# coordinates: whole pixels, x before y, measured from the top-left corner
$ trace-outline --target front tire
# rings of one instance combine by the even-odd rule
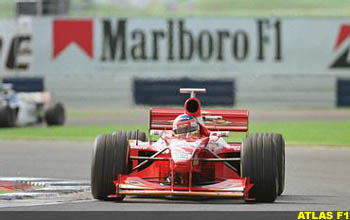
[[[257,202],[274,202],[277,196],[278,192],[278,178],[277,161],[277,157],[275,148],[273,144],[273,139],[271,135],[263,133],[262,134],[256,133],[244,140],[242,145],[241,160],[242,173],[242,177],[248,177],[254,185],[250,192],[250,197],[255,198]]]
[[[11,107],[6,106],[1,108],[0,109],[0,127],[14,127],[16,124],[17,117],[16,114],[16,110],[9,108]]]
[[[283,193],[285,186],[285,142],[282,135],[280,134],[273,134],[272,132],[271,136],[272,136],[274,146],[276,150],[277,159],[278,179],[278,195],[280,195]]]
[[[108,196],[115,193],[115,186],[113,181],[116,180],[119,174],[126,174],[129,170],[129,147],[128,140],[135,139],[137,138],[137,131],[117,131],[112,134],[103,134],[97,137],[94,144],[92,156],[91,177],[91,188],[92,194],[95,199],[104,200],[108,199]],[[144,132],[138,132],[138,140],[145,141],[146,137]],[[123,200],[125,196],[121,195],[114,199],[118,201]]]

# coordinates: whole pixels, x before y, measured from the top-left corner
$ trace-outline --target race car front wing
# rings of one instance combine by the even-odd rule
[[[190,196],[197,196],[220,197],[237,197],[242,198],[243,196],[246,200],[250,200],[248,193],[251,188],[252,188],[253,184],[249,183],[249,178],[233,179],[227,179],[217,183],[206,185],[188,187],[184,186],[179,186],[165,185],[149,181],[139,177],[123,175],[119,175],[119,180],[114,182],[116,189],[116,194],[109,196],[112,197],[117,197],[121,195],[167,195]]]

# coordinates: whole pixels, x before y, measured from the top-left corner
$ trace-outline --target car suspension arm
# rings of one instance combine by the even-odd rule
[[[228,167],[238,173],[238,170],[229,163],[226,161],[224,160],[226,159],[222,158],[215,153],[209,149],[205,148],[205,150],[209,152],[210,154],[219,159]]]
[[[133,168],[132,171],[136,170],[141,167],[145,164],[150,160],[154,159],[156,157],[160,154],[164,152],[164,151],[168,149],[167,147],[163,149],[154,154],[150,157],[148,158],[150,159],[145,160]],[[132,159],[136,159],[134,158],[136,157],[132,158]]]

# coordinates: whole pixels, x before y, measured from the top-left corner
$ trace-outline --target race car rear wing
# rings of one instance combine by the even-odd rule
[[[201,112],[205,126],[205,127],[211,131],[224,131],[247,132],[248,130],[248,118],[249,114],[247,110],[228,110],[206,109],[202,109]],[[184,113],[184,109],[162,108],[151,108],[150,111],[150,115],[149,126],[150,130],[171,130],[172,128],[173,120],[179,115]]]

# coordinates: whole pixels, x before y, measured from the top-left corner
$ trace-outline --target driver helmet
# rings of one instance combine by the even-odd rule
[[[198,132],[200,129],[197,119],[194,117],[186,114],[182,114],[182,115],[177,116],[173,123],[173,131],[175,135],[183,136],[189,133],[194,134],[198,134]]]

